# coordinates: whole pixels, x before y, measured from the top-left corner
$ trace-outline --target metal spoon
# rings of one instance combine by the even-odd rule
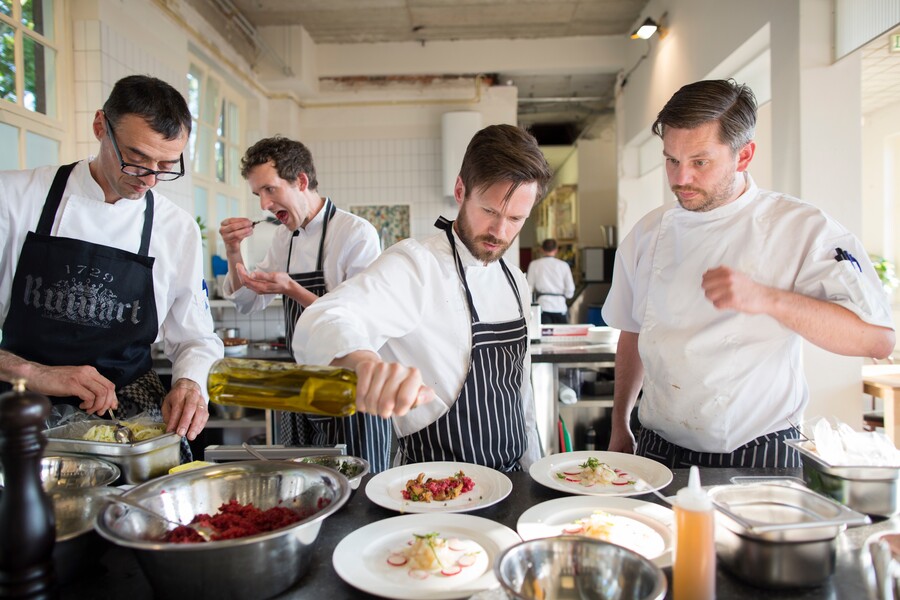
[[[170,519],[153,510],[148,508],[129,498],[123,496],[113,495],[106,498],[108,501],[124,505],[142,512],[174,525],[179,526],[185,526],[195,530],[205,541],[211,541],[213,536],[217,533],[214,529],[205,525],[198,523],[194,523],[184,524]]]
[[[243,442],[242,445],[243,448],[254,457],[260,460],[266,461],[269,460],[266,456],[261,453],[254,448],[248,442]]]
[[[114,438],[117,443],[128,444],[135,443],[134,434],[132,430],[126,426],[121,424],[119,420],[115,415],[111,407],[108,411],[114,423],[115,430],[114,431]]]

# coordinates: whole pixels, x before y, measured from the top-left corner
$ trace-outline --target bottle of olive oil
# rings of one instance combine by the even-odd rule
[[[210,400],[217,404],[308,413],[339,417],[353,415],[356,411],[356,374],[352,370],[334,367],[300,365],[287,362],[250,359],[223,358],[214,363],[208,375],[208,389]]]

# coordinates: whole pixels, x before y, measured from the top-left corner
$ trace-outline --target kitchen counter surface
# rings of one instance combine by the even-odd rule
[[[900,519],[895,518],[848,530],[838,537],[836,571],[824,585],[814,588],[787,590],[766,590],[753,587],[737,580],[719,567],[716,584],[718,600],[746,599],[775,600],[865,599],[864,574],[859,560],[861,547],[868,536],[879,531],[900,529]],[[370,502],[363,489],[370,475],[343,508],[324,522],[319,536],[317,550],[308,572],[292,589],[278,597],[283,600],[318,598],[341,599],[373,599],[378,597],[360,591],[347,584],[336,575],[332,565],[332,554],[339,541],[358,528],[378,520],[399,515]],[[61,598],[71,600],[86,598],[100,599],[127,598],[134,600],[152,598],[152,592],[131,551],[112,547],[104,556],[99,569],[62,589]],[[526,471],[510,474],[514,490],[507,498],[496,505],[468,513],[496,521],[514,530],[519,517],[525,510],[538,503],[568,495],[544,487],[534,482]],[[801,470],[701,469],[701,479],[705,485],[728,483],[731,477],[739,475],[761,475],[800,476]],[[688,469],[676,469],[674,480],[663,492],[667,497],[687,485]],[[659,503],[655,496],[647,494],[639,499]],[[669,595],[671,599],[671,569],[664,569],[669,580]],[[247,577],[265,577],[264,573],[248,573]]]

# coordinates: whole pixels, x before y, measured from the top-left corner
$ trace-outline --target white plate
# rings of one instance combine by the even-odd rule
[[[600,451],[577,451],[550,455],[531,465],[529,472],[533,480],[547,487],[574,494],[605,496],[626,496],[641,495],[667,486],[673,479],[672,471],[660,463],[643,457],[623,453]],[[650,489],[638,489],[633,485],[596,484],[590,487],[584,486],[577,482],[569,482],[556,476],[558,472],[565,471],[574,471],[590,457],[595,458],[613,468],[622,470],[631,475],[641,478],[649,485]]]
[[[512,490],[512,483],[506,475],[490,468],[470,463],[448,462],[425,462],[411,464],[393,468],[378,474],[369,481],[365,489],[367,497],[373,502],[385,508],[406,513],[445,513],[466,512],[490,506],[504,499]],[[420,473],[425,473],[425,479],[431,478],[440,479],[453,475],[461,470],[474,481],[475,487],[470,491],[462,494],[458,497],[448,501],[415,502],[404,499],[402,495],[408,480],[417,478]]]
[[[394,599],[427,598],[431,600],[466,598],[479,591],[498,586],[492,567],[495,560],[505,549],[520,542],[519,536],[509,528],[488,519],[467,515],[448,514],[438,515],[419,514],[388,518],[365,526],[346,536],[336,547],[333,554],[333,565],[336,572],[346,583],[371,594]],[[453,576],[430,575],[424,579],[412,578],[407,566],[395,567],[388,564],[387,559],[392,554],[407,547],[414,534],[423,535],[433,531],[445,538],[458,538],[481,550],[474,565],[464,568],[461,573]]]
[[[517,523],[517,531],[523,540],[551,537],[565,534],[564,529],[580,519],[589,518],[596,510],[612,514],[615,524],[608,541],[638,552],[662,568],[671,566],[674,529],[674,514],[671,509],[657,504],[629,498],[611,497],[606,498],[578,496],[559,498],[538,504],[523,512]]]

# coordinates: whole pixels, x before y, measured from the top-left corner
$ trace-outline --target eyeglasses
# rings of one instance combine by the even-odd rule
[[[121,170],[124,174],[137,177],[145,177],[153,174],[158,181],[171,181],[182,177],[185,173],[183,153],[179,157],[180,167],[180,172],[154,170],[138,165],[125,162],[119,148],[110,122],[104,113],[107,126],[107,131],[116,155],[120,163]]]

